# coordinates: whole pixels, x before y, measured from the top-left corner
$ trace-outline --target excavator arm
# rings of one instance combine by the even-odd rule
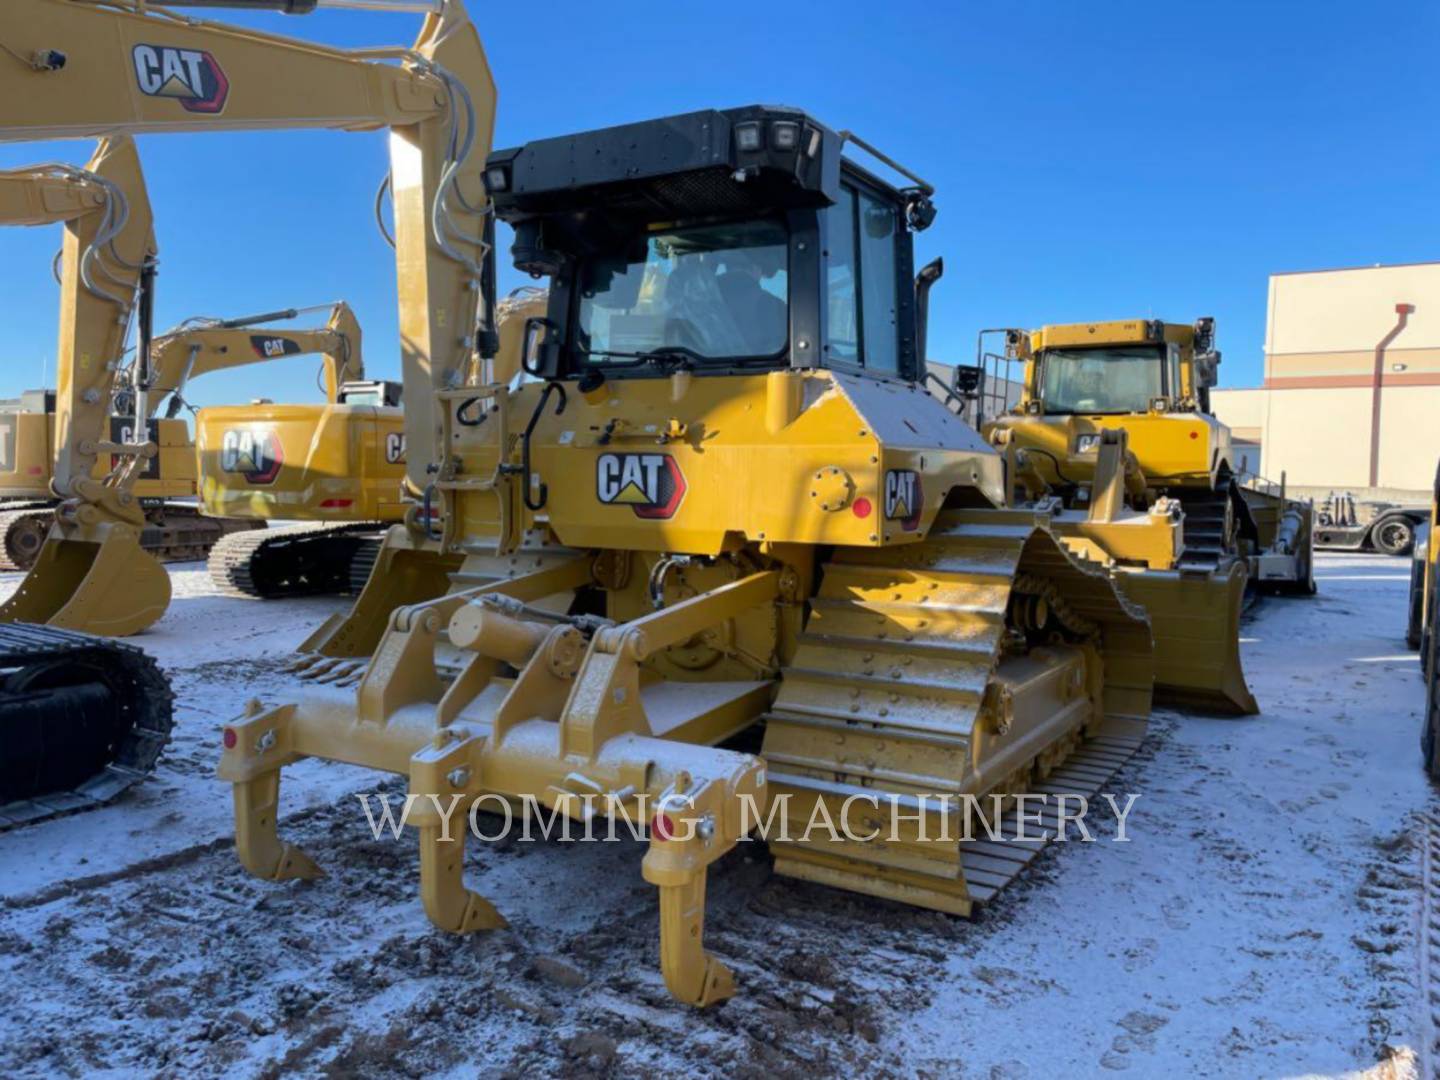
[[[324,327],[305,329],[278,329],[264,324],[297,317],[300,313],[292,310],[237,319],[208,322],[184,326],[155,340],[151,350],[150,369],[146,389],[152,410],[164,396],[182,393],[189,381],[208,373],[297,356],[318,355],[322,357],[327,402],[336,404],[342,383],[364,379],[360,326],[350,306],[342,301],[330,307],[330,315]]]
[[[406,398],[407,491],[417,498],[428,486],[441,435],[435,392],[460,387],[480,368],[475,354],[490,352],[493,276],[484,272],[491,230],[479,167],[461,170],[468,161],[482,162],[490,149],[496,95],[488,62],[461,0],[441,0],[427,16],[412,47],[348,50],[172,14],[135,0],[5,0],[0,15],[0,141],[142,133],[303,128],[390,131],[389,187],[393,200],[402,366]],[[157,619],[165,604],[96,622],[60,620],[71,598],[88,594],[103,563],[112,579],[118,556],[75,554],[81,546],[111,543],[105,525],[133,525],[136,454],[102,486],[76,479],[80,503],[61,515],[50,540],[70,545],[69,555],[41,556],[21,592],[46,598],[7,616],[114,633],[133,633]],[[71,440],[94,453],[139,451],[104,441],[96,436]],[[147,415],[152,374],[142,369],[137,380],[137,412]],[[75,349],[76,370],[85,370],[86,357],[119,355],[97,346]],[[89,398],[87,384],[75,397],[104,411],[109,396]],[[253,8],[254,4],[222,1],[208,5]],[[67,260],[84,250],[67,242]],[[141,347],[140,362],[148,369],[149,349]],[[65,476],[85,475],[71,466]]]
[[[479,37],[460,0],[447,0],[425,20],[411,48],[341,49],[263,32],[189,18],[123,0],[7,0],[0,8],[0,40],[11,54],[0,66],[0,141],[80,137],[100,134],[310,128],[364,131],[389,128],[400,310],[400,334],[407,407],[408,478],[413,494],[424,490],[439,430],[432,394],[462,384],[474,351],[487,209],[478,167],[460,172],[467,159],[482,163],[490,148],[496,98],[494,83]]]
[[[63,499],[79,494],[78,481],[88,481],[100,452],[110,450],[107,440],[110,405],[146,267],[153,263],[156,254],[152,216],[138,154],[131,137],[102,138],[87,166],[48,165],[0,173],[0,224],[36,225],[63,222],[66,226],[61,265],[61,309],[57,355],[56,454],[53,487]]]

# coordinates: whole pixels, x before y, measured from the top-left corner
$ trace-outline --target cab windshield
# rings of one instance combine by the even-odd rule
[[[1046,412],[1056,414],[1107,414],[1148,412],[1152,399],[1163,396],[1163,355],[1159,347],[1145,345],[1079,349],[1049,349],[1042,354],[1041,394]]]
[[[591,257],[581,266],[577,343],[587,363],[632,366],[658,361],[737,362],[774,361],[785,351],[788,339],[788,248],[786,227],[778,220],[750,221],[651,231],[631,250],[621,255]]]

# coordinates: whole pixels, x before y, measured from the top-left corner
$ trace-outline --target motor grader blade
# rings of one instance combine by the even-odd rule
[[[173,695],[166,679],[152,659],[137,648],[43,625],[14,624],[0,627],[0,755],[0,831],[106,803],[150,773],[171,735]]]
[[[0,609],[0,622],[26,622],[112,637],[128,636],[145,630],[164,614],[171,595],[170,577],[162,565],[142,547],[135,527],[117,521],[79,527],[53,526],[33,565],[14,594]]]
[[[1253,715],[1261,711],[1246,682],[1240,655],[1240,623],[1248,575],[1244,562],[1236,561],[1199,576],[1176,571],[1116,571],[1116,580],[1127,598],[1144,608],[1150,618],[1154,640],[1156,700],[1219,715]]]

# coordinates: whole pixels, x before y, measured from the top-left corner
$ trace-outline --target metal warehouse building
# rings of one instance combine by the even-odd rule
[[[1440,262],[1276,274],[1270,278],[1263,387],[1212,391],[1213,410],[1230,427],[1237,442],[1248,444],[1250,464],[1262,475],[1277,481],[1284,472],[1291,487],[1321,495],[1332,488],[1428,499],[1440,453]]]

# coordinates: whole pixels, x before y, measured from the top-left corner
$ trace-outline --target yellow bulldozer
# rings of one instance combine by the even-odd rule
[[[460,933],[500,925],[500,911],[463,882],[463,844],[440,810],[526,802],[585,822],[598,815],[649,825],[644,877],[659,888],[661,972],[677,999],[704,1006],[733,992],[730,972],[704,949],[705,872],[762,817],[781,874],[963,915],[994,897],[1032,861],[1040,844],[1017,828],[1025,794],[1048,796],[1038,825],[1053,831],[1063,812],[1047,799],[1094,793],[1137,749],[1154,685],[1149,624],[1103,569],[1068,552],[1035,509],[1010,506],[1004,458],[919,388],[924,335],[912,260],[914,236],[934,219],[931,187],[858,139],[791,108],[718,109],[532,143],[487,158],[496,97],[480,42],[458,0],[438,4],[413,49],[348,53],[126,5],[13,0],[0,14],[6,44],[36,64],[0,66],[0,102],[27,100],[24,124],[0,115],[0,138],[220,126],[390,126],[405,393],[406,507],[351,614],[312,642],[303,700],[253,707],[222,730],[221,776],[233,785],[237,853],[248,870],[268,880],[312,876],[317,864],[278,835],[281,768],[310,755],[405,775],[416,802],[421,899],[435,924]],[[514,226],[516,267],[548,282],[543,309],[495,329],[494,218]],[[960,835],[960,804],[978,798],[985,839]],[[529,379],[498,382],[495,359],[515,355]],[[844,152],[847,145],[894,171],[898,186]],[[839,830],[789,829],[820,816]],[[898,832],[874,827],[889,810]]]
[[[1286,498],[1283,488],[1240,475],[1227,427],[1210,413],[1209,394],[1220,362],[1211,318],[1188,325],[1148,320],[1052,325],[1030,332],[1007,330],[981,332],[979,361],[970,380],[985,415],[983,431],[1007,456],[1009,478],[1026,504],[1052,507],[1053,525],[1074,551],[1115,568],[1126,595],[1149,611],[1155,637],[1157,693],[1193,706],[1241,714],[1259,711],[1242,674],[1239,653],[1239,626],[1247,585],[1313,594],[1313,513],[1309,504]],[[1003,334],[1003,353],[985,349],[990,334]],[[1018,379],[1010,375],[1017,363],[1024,371]]]
[[[483,174],[495,215],[515,228],[514,265],[549,282],[544,308],[516,328],[526,381],[452,384],[419,364],[405,364],[409,472],[420,502],[389,535],[364,595],[301,666],[311,689],[296,702],[254,706],[224,729],[220,775],[234,785],[238,857],[258,877],[277,880],[316,875],[318,864],[278,834],[281,769],[307,755],[361,764],[407,777],[420,848],[420,895],[434,924],[460,933],[504,924],[497,907],[463,883],[463,813],[474,805],[529,804],[582,821],[613,815],[650,823],[644,878],[659,887],[661,972],[677,999],[704,1006],[733,992],[730,972],[703,948],[705,869],[746,835],[748,808],[790,828],[767,832],[780,874],[963,915],[995,896],[1036,854],[1037,844],[962,838],[944,828],[960,798],[994,796],[994,821],[1011,820],[1017,794],[1091,794],[1136,750],[1148,717],[1153,677],[1148,623],[1101,569],[1066,551],[1035,510],[1007,506],[1003,458],[918,386],[922,345],[912,238],[935,217],[930,186],[889,160],[899,187],[844,153],[877,151],[797,110],[757,107],[705,111],[530,143],[489,157]],[[906,823],[886,840],[874,822],[897,806]],[[417,422],[412,404],[429,395],[439,430]],[[804,825],[820,815],[844,826],[818,839]]]

